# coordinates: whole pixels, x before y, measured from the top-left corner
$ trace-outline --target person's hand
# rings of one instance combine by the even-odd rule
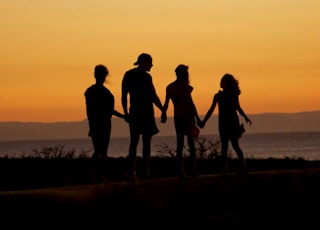
[[[129,114],[125,114],[124,117],[125,120],[128,124],[130,120],[130,115]]]
[[[161,123],[166,123],[167,119],[167,117],[166,112],[162,112],[161,117]]]
[[[245,119],[246,123],[248,123],[251,127],[252,122],[251,121],[247,116]]]
[[[198,121],[197,122],[197,126],[202,129],[205,125],[206,124],[202,121],[200,120]]]

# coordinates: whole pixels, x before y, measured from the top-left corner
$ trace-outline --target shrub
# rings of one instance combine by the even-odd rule
[[[38,148],[34,149],[33,148],[33,153],[31,157],[35,158],[48,159],[64,158],[71,159],[75,158],[75,149],[73,148],[70,150],[65,150],[65,146],[63,145],[56,145],[58,146],[50,147],[43,147],[39,149]]]
[[[217,158],[218,155],[220,155],[220,140],[215,140],[212,138],[208,138],[201,136],[200,136],[195,140],[196,154],[198,159],[213,159]],[[163,157],[175,157],[176,153],[176,147],[169,146],[169,145],[165,143],[162,143],[156,146],[156,152],[159,153],[158,156]],[[183,154],[184,156],[188,154],[189,150],[189,149],[185,144]]]
[[[200,137],[196,139],[196,150],[197,158],[202,159],[215,159],[220,153],[220,147],[221,141],[219,140],[215,140],[212,138],[208,138],[201,136]]]

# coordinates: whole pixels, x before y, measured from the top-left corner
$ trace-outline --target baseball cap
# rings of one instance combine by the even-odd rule
[[[150,55],[146,53],[143,53],[139,55],[137,60],[134,64],[134,65],[138,65],[142,62],[146,60],[148,60],[152,59],[151,55]]]

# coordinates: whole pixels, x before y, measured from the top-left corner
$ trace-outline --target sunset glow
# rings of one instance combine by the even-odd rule
[[[220,79],[225,72],[233,74],[239,81],[242,92],[240,99],[242,107],[247,114],[278,112],[296,112],[320,110],[320,1],[316,0],[299,1],[295,0],[230,1],[194,0],[187,1],[177,0],[151,1],[144,0],[136,1],[127,0],[57,1],[45,1],[41,0],[21,1],[2,0],[0,10],[1,43],[0,68],[1,83],[0,88],[0,121],[48,122],[63,121],[77,121],[85,119],[84,90],[94,82],[93,71],[95,64],[105,64],[110,71],[106,85],[115,96],[117,110],[122,112],[121,101],[121,82],[124,72],[132,67],[139,53],[146,52],[152,55],[154,65],[150,72],[160,99],[164,102],[166,86],[175,79],[174,68],[181,63],[189,66],[191,84],[194,88],[193,97],[200,114],[205,114],[210,107],[214,93],[218,91]],[[169,104],[168,116],[173,116],[173,105]],[[160,116],[160,111],[156,110],[156,116]]]

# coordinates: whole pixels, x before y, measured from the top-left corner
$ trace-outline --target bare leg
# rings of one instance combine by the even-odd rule
[[[228,169],[227,160],[228,143],[228,139],[226,138],[221,138],[221,163],[222,171],[222,175],[226,175],[227,173],[227,167]]]
[[[196,177],[198,176],[197,171],[196,159],[196,155],[195,142],[193,137],[191,136],[187,136],[187,139],[190,153],[191,165],[191,172],[192,176]]]
[[[184,135],[182,134],[178,134],[177,132],[177,142],[176,155],[177,159],[178,173],[180,179],[183,179],[185,176],[184,164],[183,153],[184,139]]]
[[[128,159],[129,157],[129,176],[133,178],[131,179],[136,179],[137,175],[136,174],[136,162],[137,148],[139,141],[139,137],[141,136],[137,133],[130,132],[130,139],[129,154]]]
[[[143,139],[142,137],[143,143],[142,151],[143,159],[143,173],[145,178],[147,179],[151,177],[150,170],[151,151],[151,144],[152,136],[148,135],[143,135]]]
[[[231,143],[236,153],[239,160],[240,166],[240,173],[246,173],[246,165],[243,152],[239,145],[238,138],[232,138],[231,141]]]
[[[92,178],[94,183],[101,182],[105,179],[106,179],[107,172],[106,164],[107,152],[109,144],[109,140],[110,136],[106,135],[96,135],[92,137],[92,143],[94,147],[94,152],[91,158],[91,164]]]

